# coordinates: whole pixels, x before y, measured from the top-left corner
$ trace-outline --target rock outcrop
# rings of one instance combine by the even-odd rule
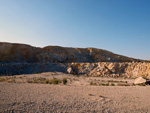
[[[4,75],[25,74],[38,73],[52,71],[66,72],[76,74],[92,76],[102,76],[117,77],[121,77],[134,78],[142,76],[149,78],[150,78],[150,63],[147,61],[140,60],[118,55],[108,51],[94,48],[69,48],[54,46],[50,46],[42,48],[33,47],[28,45],[23,44],[1,43],[0,44],[0,75]]]
[[[119,77],[136,78],[142,76],[148,78],[150,78],[150,63],[131,63],[127,62],[119,63],[115,62],[115,63],[104,62],[101,62],[97,63],[72,63],[71,66],[73,69],[73,70],[77,70],[76,73],[79,74],[85,74],[91,76],[102,76],[115,77]]]
[[[111,77],[119,77],[132,78],[136,78],[141,76],[150,79],[150,63],[127,63],[129,62],[120,63],[100,62],[98,63],[0,63],[0,75],[6,75],[25,74],[38,73],[45,72],[54,71],[70,73],[74,74],[92,76]]]
[[[143,78],[143,77],[139,77],[136,79],[135,80],[134,84],[137,84],[135,85],[140,84],[145,84],[146,83],[146,79]]]
[[[72,74],[74,74],[73,69],[70,67],[67,68],[67,73]]]
[[[66,63],[79,62],[83,63],[87,62],[91,63],[98,62],[136,62],[143,61],[141,60],[135,59],[119,55],[113,53],[108,51],[94,48],[71,48],[55,46],[49,46],[42,48],[33,47],[29,45],[22,44],[4,43],[0,43],[0,62],[24,62],[43,63]]]

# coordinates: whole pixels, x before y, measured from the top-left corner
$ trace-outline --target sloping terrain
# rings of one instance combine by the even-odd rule
[[[118,55],[108,51],[94,48],[70,48],[54,46],[49,46],[42,48],[34,47],[27,45],[23,44],[1,43],[0,44],[0,76],[5,75],[26,74],[38,73],[45,72],[52,72],[56,71],[61,72],[67,72],[67,69],[70,67],[74,74],[86,75],[91,76],[97,76],[122,77],[135,78],[139,76],[142,76],[150,78],[150,63],[141,60],[130,58],[124,56]]]
[[[88,63],[97,62],[129,62],[136,61],[134,62],[141,61],[143,60],[141,60],[135,59],[119,55],[113,53],[108,51],[94,48],[71,48],[55,46],[48,46],[43,48],[33,47],[29,45],[22,44],[4,43],[1,42],[0,45],[0,62],[35,62],[54,63],[62,63],[81,62],[90,62]]]

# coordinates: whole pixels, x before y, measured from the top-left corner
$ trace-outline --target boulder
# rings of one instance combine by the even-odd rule
[[[139,77],[136,79],[135,80],[134,84],[141,84],[146,83],[146,79],[143,78],[143,77]]]
[[[72,74],[73,74],[73,69],[70,67],[67,68],[67,73]]]

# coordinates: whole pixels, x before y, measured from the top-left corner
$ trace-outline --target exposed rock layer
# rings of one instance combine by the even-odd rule
[[[143,60],[141,60],[135,59],[119,55],[113,53],[108,51],[94,48],[70,48],[54,46],[49,46],[42,48],[33,47],[28,45],[22,44],[3,43],[0,43],[0,62],[34,62],[53,63],[62,63],[81,62],[88,62],[92,63],[97,62],[131,62],[133,61],[138,62]]]
[[[1,43],[0,44],[0,75],[4,75],[25,74],[36,73],[52,71],[66,72],[69,67],[72,71],[69,73],[80,74],[85,74],[91,76],[106,76],[115,77],[122,76],[130,78],[132,78],[140,76],[144,76],[150,78],[150,63],[141,60],[130,58],[124,56],[118,55],[108,51],[94,48],[69,48],[54,46],[50,46],[42,48],[33,47],[28,45],[23,44]]]
[[[66,72],[67,72],[68,67],[73,69],[71,70],[73,71],[72,73],[76,74],[92,76],[103,76],[114,77],[118,77],[135,78],[141,76],[148,78],[150,78],[150,63],[126,63],[128,62],[122,63],[114,63],[104,62],[100,62],[98,63],[0,63],[0,73],[2,77],[2,75],[19,74],[24,74],[37,73],[53,71]]]

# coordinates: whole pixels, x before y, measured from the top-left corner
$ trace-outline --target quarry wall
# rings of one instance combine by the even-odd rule
[[[120,63],[116,62],[112,63],[108,62],[99,62],[97,63],[0,63],[0,74],[1,76],[6,75],[26,74],[34,74],[43,72],[47,72],[51,71],[53,72],[57,71],[59,72],[63,72],[67,73],[67,69],[70,68],[72,71],[69,73],[75,74],[91,76],[96,76],[115,77],[120,77],[131,78],[135,78],[140,76],[144,76],[145,77],[150,78],[150,63],[130,63],[126,62]]]

